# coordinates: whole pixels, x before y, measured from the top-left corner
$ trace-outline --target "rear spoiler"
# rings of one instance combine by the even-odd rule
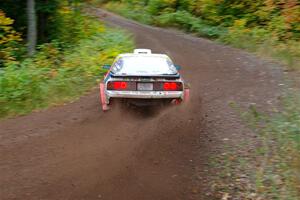
[[[111,74],[110,72],[111,77],[118,78],[164,78],[172,80],[170,79],[176,79],[180,78],[180,75],[179,74],[169,75],[116,75],[111,72]]]

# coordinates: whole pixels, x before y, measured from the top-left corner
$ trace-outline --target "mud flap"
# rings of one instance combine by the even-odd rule
[[[184,91],[184,102],[189,102],[190,98],[190,89],[189,88],[185,88]]]
[[[106,103],[105,98],[104,87],[105,87],[103,83],[100,83],[100,102],[102,106],[102,110],[104,111],[108,111],[110,109],[108,105]]]

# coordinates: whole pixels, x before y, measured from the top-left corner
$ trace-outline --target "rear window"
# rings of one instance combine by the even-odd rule
[[[125,57],[121,58],[117,61],[114,64],[112,70],[115,74],[122,75],[170,75],[177,74],[177,71],[175,67],[172,62],[168,59],[163,57],[147,56],[128,56],[130,57]]]

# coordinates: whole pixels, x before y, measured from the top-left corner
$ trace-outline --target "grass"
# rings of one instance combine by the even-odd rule
[[[220,156],[214,159],[212,163],[213,168],[218,172],[210,184],[214,186],[214,192],[219,199],[225,194],[229,194],[233,199],[243,199],[256,200],[260,199],[277,200],[298,200],[300,195],[300,95],[296,90],[282,98],[282,110],[270,114],[266,114],[258,112],[255,107],[251,106],[248,111],[244,112],[237,110],[242,116],[245,121],[254,131],[258,133],[257,144],[256,148],[253,152],[253,147],[246,147],[250,141],[245,141],[245,144],[237,144],[224,148],[224,153]]]
[[[273,33],[261,27],[255,27],[251,29],[247,28],[243,20],[237,20],[232,27],[226,27],[211,25],[210,22],[197,17],[186,11],[163,10],[156,15],[151,15],[151,12],[148,7],[142,6],[138,4],[134,5],[122,2],[116,2],[110,1],[101,6],[106,9],[131,19],[147,24],[164,27],[175,27],[190,33],[194,33],[198,36],[213,39],[219,42],[230,45],[237,48],[245,49],[249,51],[254,52],[260,56],[274,59],[284,65],[285,65],[286,70],[300,70],[300,42],[295,40],[283,41]]]
[[[282,41],[275,37],[269,32],[263,28],[259,28],[247,29],[243,26],[237,25],[229,28],[228,32],[217,39],[219,42],[227,44],[237,48],[244,49],[257,54],[262,57],[268,58],[272,58],[284,65],[286,70],[295,71],[300,69],[300,42],[295,40]]]
[[[263,125],[260,129],[260,134],[262,145],[258,155],[261,161],[258,166],[256,176],[256,191],[265,199],[286,199],[293,200],[299,199],[300,193],[300,97],[296,92],[283,99],[283,111],[276,113],[271,117],[262,115],[253,119]]]
[[[145,24],[152,24],[153,22],[153,17],[149,14],[148,13],[144,7],[138,7],[133,9],[132,7],[126,4],[115,2],[110,2],[106,4],[105,7],[107,10],[112,11],[127,18],[138,21]]]
[[[158,26],[167,27],[177,27],[177,28],[185,30],[186,32],[190,32],[195,33],[199,36],[213,39],[214,38],[218,38],[225,34],[227,30],[223,27],[219,26],[214,26],[208,25],[205,21],[198,17],[193,16],[193,15],[186,11],[176,11],[178,12],[169,13],[165,13],[156,17],[154,21],[154,24]]]
[[[32,58],[27,58],[21,61],[15,61],[7,63],[5,68],[0,71],[0,118],[8,117],[23,114],[27,114],[33,110],[46,108],[52,105],[55,105],[70,101],[82,95],[95,86],[97,82],[103,77],[104,71],[101,67],[103,64],[110,63],[119,54],[123,52],[127,52],[132,50],[134,45],[131,36],[121,30],[106,28],[102,23],[95,19],[87,18],[87,23],[91,25],[92,33],[80,40],[76,42],[76,44],[69,48],[61,48],[61,44],[55,41],[51,43],[45,44],[39,47],[38,53]]]

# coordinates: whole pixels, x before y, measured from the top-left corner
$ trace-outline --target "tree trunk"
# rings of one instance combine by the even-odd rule
[[[28,23],[27,39],[28,55],[30,56],[34,55],[36,49],[37,37],[37,22],[35,8],[35,0],[27,0],[27,19]]]

